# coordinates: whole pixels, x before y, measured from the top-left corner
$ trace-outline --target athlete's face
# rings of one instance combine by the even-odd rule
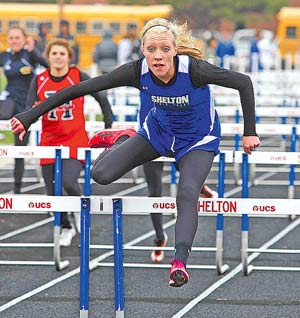
[[[173,59],[177,52],[171,36],[168,32],[157,34],[151,33],[145,35],[143,46],[143,53],[146,59],[148,66],[155,76],[165,83],[168,83],[170,79],[174,76],[175,71],[175,67]]]
[[[68,69],[70,60],[68,51],[64,46],[58,45],[53,45],[49,51],[48,60],[50,67],[51,70],[59,70]]]
[[[7,37],[7,41],[10,48],[13,52],[20,52],[23,48],[25,44],[26,40],[26,38],[21,29],[11,29],[8,33]]]

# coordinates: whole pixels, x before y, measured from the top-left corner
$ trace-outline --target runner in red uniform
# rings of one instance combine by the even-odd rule
[[[64,191],[66,195],[81,196],[81,191],[78,179],[83,166],[81,161],[77,160],[77,147],[88,147],[88,136],[85,130],[84,103],[84,97],[79,97],[65,103],[43,115],[42,119],[41,146],[70,146],[70,159],[64,159],[62,165],[62,183]],[[70,62],[73,57],[73,52],[68,41],[61,39],[56,39],[49,43],[46,49],[46,54],[50,67],[36,77],[32,80],[30,92],[27,101],[29,107],[34,104],[38,107],[38,103],[43,101],[58,91],[81,82],[89,78],[86,74],[82,72],[76,67],[70,67]],[[62,227],[62,231],[59,243],[63,246],[69,246],[76,233],[75,229],[68,217],[67,213],[61,213]],[[53,195],[54,159],[41,159],[42,173],[45,182],[48,195]],[[101,106],[104,117],[105,127],[110,129],[112,122],[112,110],[104,92],[91,94]],[[80,232],[80,219],[78,213],[74,215],[76,230]]]

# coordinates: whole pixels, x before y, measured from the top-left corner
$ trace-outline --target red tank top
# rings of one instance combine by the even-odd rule
[[[85,130],[84,105],[84,97],[79,97],[64,104],[50,111],[42,116],[42,129],[40,145],[43,146],[70,146],[70,158],[74,158],[77,159],[77,147],[88,147],[88,137]],[[58,91],[80,82],[80,73],[79,69],[72,67],[64,78],[58,82],[53,81],[48,70],[46,70],[37,77],[37,95],[39,101],[43,101]],[[54,163],[54,159],[41,159],[41,165],[50,164]]]

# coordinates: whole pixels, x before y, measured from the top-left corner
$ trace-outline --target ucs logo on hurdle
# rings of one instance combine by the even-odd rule
[[[13,210],[14,208],[14,203],[20,203],[20,199],[15,198],[11,197],[0,197],[0,210]],[[50,209],[53,207],[52,206],[51,202],[47,201],[31,201],[27,203],[28,208],[31,209]],[[26,205],[26,201],[23,206]]]
[[[270,205],[263,206],[259,206],[255,205],[254,207],[253,205],[253,211],[257,212],[261,211],[259,212],[276,212],[276,207],[274,205],[268,206]]]
[[[237,200],[212,200],[204,199],[198,201],[198,213],[231,213],[235,214],[243,212],[243,207],[241,206],[241,202]],[[176,203],[170,202],[154,202],[152,206],[154,210],[176,210]],[[254,212],[276,212],[277,210],[275,205],[253,205],[251,209]]]
[[[168,203],[161,202],[159,203],[153,203],[153,208],[156,209],[176,209],[176,205],[175,203],[171,203],[167,202]]]
[[[35,208],[39,209],[40,208],[45,209],[43,208],[48,209],[52,208],[51,207],[51,203],[49,202],[31,202],[28,204],[29,208],[33,208],[31,209]]]

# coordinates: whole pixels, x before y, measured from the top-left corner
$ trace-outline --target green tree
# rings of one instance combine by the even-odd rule
[[[222,17],[236,23],[241,23],[245,24],[248,20],[249,13],[260,13],[266,16],[274,16],[282,6],[288,5],[289,0],[251,0],[253,1],[245,0],[182,0],[164,1],[146,0],[142,1],[130,0],[115,0],[109,2],[112,4],[143,4],[147,5],[152,4],[172,4],[175,9],[175,15],[180,20],[188,20],[192,27],[205,28],[209,26],[212,23],[216,24]]]

